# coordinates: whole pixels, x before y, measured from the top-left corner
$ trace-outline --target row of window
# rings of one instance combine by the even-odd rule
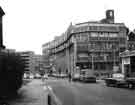
[[[98,55],[93,57],[93,61],[102,61],[100,60],[105,61],[110,61],[111,59],[111,61],[115,59],[116,60],[117,59],[118,61],[119,57],[118,55],[114,57],[115,56],[105,55]],[[89,57],[79,57],[79,55],[77,59],[82,61],[83,60],[92,61],[92,57],[91,56]]]
[[[131,50],[135,50],[135,43],[129,43],[128,45],[128,49]]]
[[[118,34],[116,33],[102,32],[93,32],[89,33],[80,33],[75,36],[77,40],[84,41],[85,41],[91,38],[92,37],[107,37],[114,38],[118,37]]]
[[[74,30],[72,31],[76,32],[80,32],[93,31],[113,31],[114,32],[119,31],[119,28],[115,26],[101,26],[97,25],[99,26],[92,25],[94,26],[90,26],[87,24],[82,24],[75,27],[78,27]]]
[[[85,44],[78,44],[77,47],[78,50],[93,50],[91,49],[96,50],[115,50],[119,48],[119,44],[117,43],[109,43],[97,42],[99,43],[94,42],[93,43]]]
[[[117,38],[118,37],[118,33],[103,32],[86,32],[84,33],[79,33],[75,35],[76,40],[79,41],[87,41],[91,38],[95,37],[104,38],[104,37],[109,38]],[[44,46],[44,49],[52,47],[50,48],[52,48],[56,47],[65,41],[63,38],[58,38],[60,39],[57,39],[48,44],[46,45],[48,46]],[[71,37],[69,41],[67,42],[72,43],[74,41],[74,37]]]
[[[112,50],[120,47],[119,46],[119,45],[115,43],[91,43],[90,45],[89,43],[88,49],[89,49],[92,50],[90,49],[101,50]]]

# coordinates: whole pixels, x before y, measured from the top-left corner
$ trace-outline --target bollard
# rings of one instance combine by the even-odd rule
[[[51,97],[48,93],[47,101],[48,99],[48,105],[51,105]]]

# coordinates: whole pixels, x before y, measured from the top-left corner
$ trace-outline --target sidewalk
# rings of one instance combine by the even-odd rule
[[[47,105],[47,99],[48,91],[47,89],[43,89],[44,85],[41,80],[32,80],[31,82],[26,85],[25,85],[19,90],[19,94],[17,98],[16,99],[9,102],[9,105]]]

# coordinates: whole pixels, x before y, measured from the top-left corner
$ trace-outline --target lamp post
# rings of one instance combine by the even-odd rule
[[[94,72],[94,58],[93,60],[94,54],[91,54],[92,60],[92,69]]]
[[[2,18],[5,14],[2,8],[0,6],[0,49],[4,49],[5,47],[3,44],[3,26],[2,21],[3,23],[2,19],[3,20]]]
[[[117,71],[116,66],[116,53],[115,55],[116,51],[116,47],[117,46],[113,45],[113,72],[116,72]]]

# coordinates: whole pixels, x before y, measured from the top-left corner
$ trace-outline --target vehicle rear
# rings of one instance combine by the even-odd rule
[[[87,69],[83,69],[82,71],[81,69],[80,76],[80,80],[83,82],[91,82],[95,83],[96,82],[96,78],[94,74],[93,70]]]
[[[126,85],[125,78],[124,80],[124,75],[121,73],[116,73],[112,74],[112,77],[110,78],[106,78],[105,81],[106,85],[109,86],[115,86]]]
[[[72,77],[72,81],[80,81],[80,73],[74,73]]]

